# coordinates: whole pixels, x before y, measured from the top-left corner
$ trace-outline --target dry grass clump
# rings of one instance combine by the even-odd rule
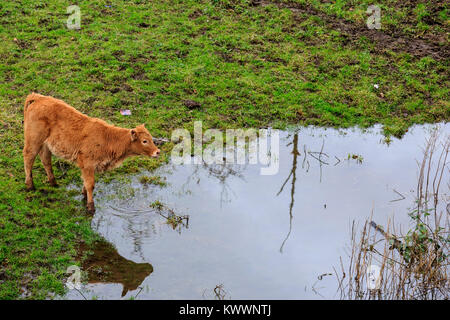
[[[372,299],[403,300],[418,299],[422,300],[437,299],[448,299],[450,291],[448,276],[449,261],[448,260],[450,200],[450,193],[449,168],[447,159],[450,143],[450,134],[442,137],[438,130],[434,130],[427,140],[423,159],[419,166],[419,174],[415,206],[409,214],[415,225],[406,233],[402,235],[396,231],[394,221],[388,221],[386,229],[373,221],[365,223],[359,236],[354,222],[352,226],[350,260],[346,268],[341,257],[340,272],[335,271],[338,279],[341,299]]]

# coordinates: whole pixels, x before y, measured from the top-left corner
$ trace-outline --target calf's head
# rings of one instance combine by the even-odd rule
[[[135,154],[140,155],[144,155],[152,157],[158,157],[160,153],[160,148],[156,147],[154,143],[151,135],[145,127],[143,123],[142,125],[138,126],[135,128],[130,130],[131,138],[131,151]]]

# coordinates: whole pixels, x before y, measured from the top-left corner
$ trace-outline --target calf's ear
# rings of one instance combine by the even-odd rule
[[[131,129],[131,141],[136,141],[138,138],[137,132],[133,129]]]

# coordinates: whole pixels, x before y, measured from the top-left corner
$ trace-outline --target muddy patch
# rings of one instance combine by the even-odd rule
[[[263,6],[275,5],[280,8],[285,8],[290,10],[296,14],[304,14],[318,16],[331,28],[337,30],[345,35],[349,41],[354,42],[358,41],[364,37],[370,40],[375,46],[374,53],[386,53],[386,49],[396,52],[405,52],[415,57],[421,58],[427,56],[429,56],[438,61],[448,59],[450,55],[450,46],[447,41],[443,41],[439,38],[428,40],[413,38],[400,34],[388,34],[384,31],[380,30],[369,30],[367,26],[350,22],[332,15],[328,15],[306,4],[288,3],[284,2],[282,3],[263,0],[258,3]]]

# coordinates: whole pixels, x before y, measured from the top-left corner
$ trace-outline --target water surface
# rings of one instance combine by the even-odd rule
[[[339,257],[347,258],[346,246],[350,244],[350,229],[353,221],[360,224],[370,217],[379,224],[385,224],[390,217],[405,230],[410,226],[409,210],[413,205],[419,167],[426,138],[433,125],[412,127],[401,140],[395,139],[389,144],[385,143],[378,126],[365,132],[358,129],[340,130],[309,127],[282,133],[280,147],[280,169],[278,174],[271,176],[260,175],[260,165],[214,165],[165,165],[152,174],[164,177],[168,186],[143,185],[139,180],[144,173],[133,177],[131,184],[115,182],[97,185],[95,196],[97,210],[91,227],[117,248],[118,257],[123,257],[126,271],[121,268],[123,276],[103,277],[103,282],[88,283],[81,291],[86,298],[113,299],[123,298],[150,299],[209,299],[214,297],[213,289],[221,283],[228,299],[307,299],[336,298],[336,277],[322,274],[334,273],[333,267],[339,267]],[[170,216],[171,210],[179,215],[188,215],[190,219],[174,229],[164,216]],[[83,298],[78,291],[70,291],[65,298],[74,299]],[[157,200],[165,206],[160,212],[149,206]],[[450,133],[450,125],[440,125],[444,135]],[[134,275],[137,281],[123,280]]]

